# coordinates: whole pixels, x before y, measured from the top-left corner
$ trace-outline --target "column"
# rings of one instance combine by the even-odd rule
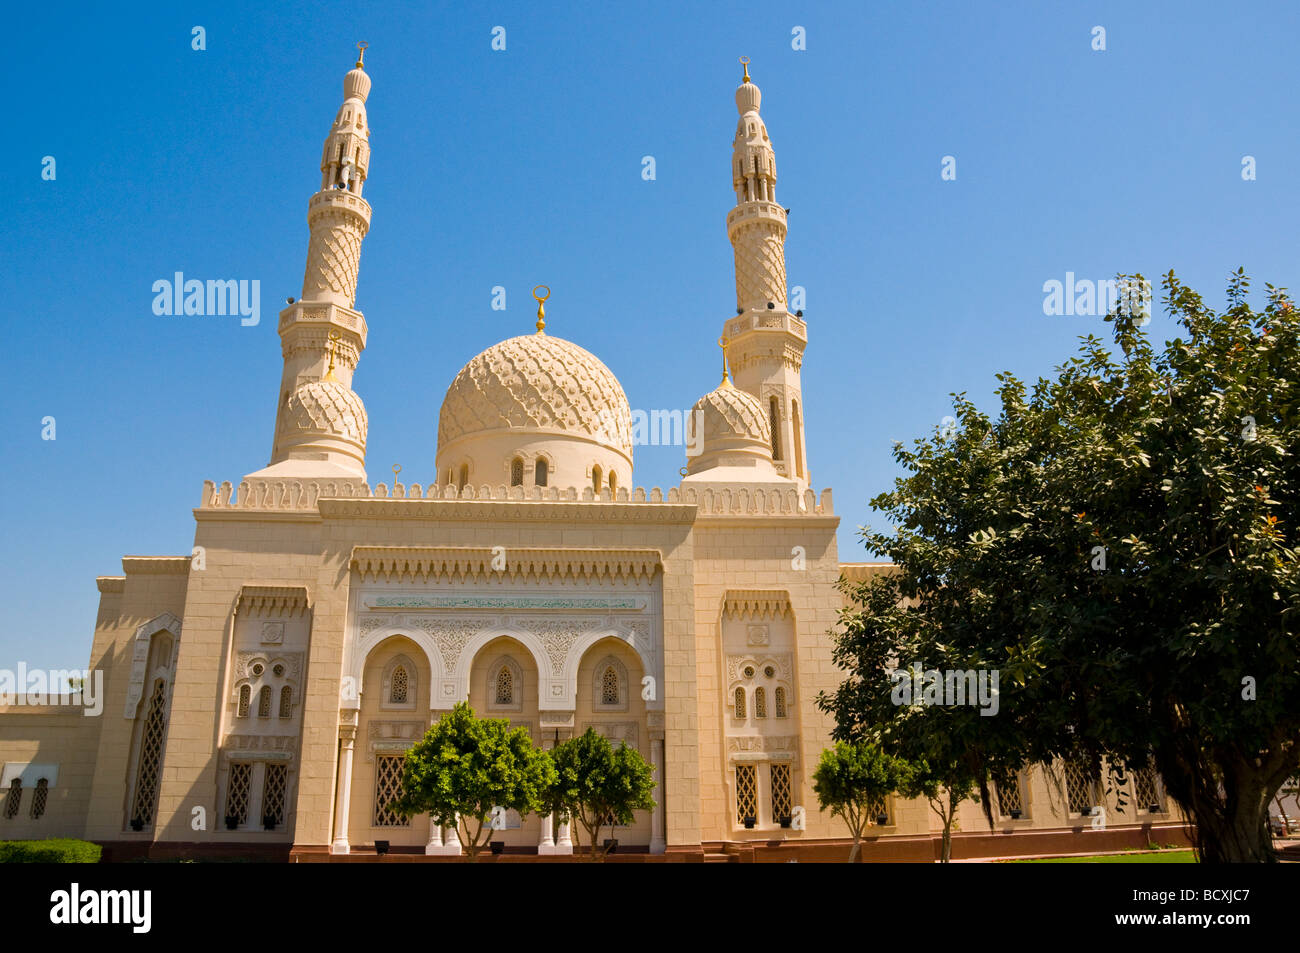
[[[461,854],[461,846],[455,824],[444,834],[440,825],[430,817],[430,835],[424,851],[426,855],[457,856]]]
[[[354,742],[356,730],[356,726],[344,726],[339,729],[342,748],[340,763],[340,776],[336,801],[335,836],[331,849],[332,854],[347,854],[351,851],[348,839],[348,822],[350,803],[350,790],[352,778]]]
[[[554,812],[541,816],[541,832],[538,849],[538,855],[553,855],[557,853],[553,830],[554,818]],[[554,746],[554,740],[545,740],[542,747],[549,752]]]
[[[651,816],[651,831],[650,854],[662,854],[666,852],[666,843],[664,831],[665,789],[663,774],[664,759],[662,754],[663,739],[651,738],[651,760],[657,785],[655,793],[656,804]]]
[[[430,828],[429,837],[425,849],[425,855],[435,855],[441,853],[443,845],[442,831],[440,825],[430,816]]]
[[[569,855],[573,854],[573,846],[571,836],[570,821],[566,819],[559,824],[557,841],[554,849],[554,853],[559,854]]]

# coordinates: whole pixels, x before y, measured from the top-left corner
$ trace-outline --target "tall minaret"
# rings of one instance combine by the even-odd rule
[[[365,478],[364,457],[367,422],[363,403],[351,389],[352,377],[368,334],[363,314],[354,308],[361,244],[370,226],[371,208],[361,196],[368,173],[370,150],[365,102],[372,82],[362,68],[366,44],[360,43],[357,64],[343,79],[344,100],[324,144],[321,163],[321,190],[309,199],[308,216],[310,238],[301,298],[280,312],[278,325],[284,362],[270,468],[252,476]]]
[[[727,321],[724,330],[736,386],[758,397],[770,417],[773,456],[778,472],[807,488],[810,482],[805,452],[800,370],[807,335],[804,320],[788,311],[784,245],[787,229],[787,211],[775,201],[776,168],[774,152],[759,111],[762,95],[747,73],[748,58],[741,57],[745,75],[734,96],[740,116],[733,145],[732,174],[737,206],[727,216],[728,234],[734,250],[738,316]]]

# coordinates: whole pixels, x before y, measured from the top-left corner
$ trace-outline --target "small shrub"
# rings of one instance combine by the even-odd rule
[[[21,841],[0,841],[0,863],[99,863],[103,849],[100,845],[82,840],[65,838],[61,839],[53,839]]]

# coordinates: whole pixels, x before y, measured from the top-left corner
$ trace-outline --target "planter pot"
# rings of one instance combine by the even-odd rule
[[[379,855],[386,855],[389,851],[390,841],[386,840],[376,840],[375,845],[376,853]]]
[[[505,841],[490,841],[490,850],[492,854],[499,855],[503,853],[505,846]]]
[[[743,820],[743,826],[747,829],[753,829],[756,824],[756,817],[752,816],[746,816]]]
[[[265,815],[263,818],[263,822],[264,830],[269,831],[273,831],[277,825],[277,820],[274,815]]]
[[[141,818],[135,818],[130,821],[130,826],[133,831],[139,832],[143,830],[144,822]]]
[[[883,826],[887,825],[889,819],[887,814],[880,814],[876,816],[876,822],[878,826]]]
[[[788,829],[791,828],[792,822],[792,816],[787,815],[785,816],[781,816],[778,820],[780,827],[784,829]]]
[[[237,829],[239,825],[239,817],[232,815],[225,816],[225,820],[226,829],[232,831]]]
[[[1163,813],[1161,806],[1157,804],[1154,804],[1149,807],[1149,813]]]
[[[1022,810],[1012,810],[1008,813],[1012,820],[1019,820],[1022,816]]]

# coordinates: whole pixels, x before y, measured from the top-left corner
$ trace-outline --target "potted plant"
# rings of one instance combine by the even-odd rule
[[[238,828],[240,819],[237,815],[230,814],[232,815],[226,815],[224,819],[227,830],[233,831]]]
[[[143,830],[144,824],[144,820],[139,817],[135,817],[130,822],[130,826],[133,831],[139,832]]]
[[[490,850],[492,854],[499,855],[503,853],[505,846],[505,842],[502,840],[490,841]]]
[[[788,829],[792,827],[792,815],[783,815],[778,818],[778,822],[781,828]]]
[[[743,818],[743,826],[747,829],[753,829],[756,824],[756,817],[753,815],[748,815]]]

